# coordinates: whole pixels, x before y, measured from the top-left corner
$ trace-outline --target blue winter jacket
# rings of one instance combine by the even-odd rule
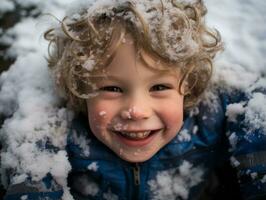
[[[70,162],[72,166],[72,170],[68,178],[68,185],[71,189],[72,196],[77,200],[93,199],[136,200],[165,199],[182,199],[197,200],[201,198],[207,183],[206,181],[211,175],[214,169],[220,166],[230,159],[237,169],[241,192],[244,200],[266,199],[266,136],[262,129],[254,129],[252,133],[247,133],[248,128],[243,115],[238,115],[236,121],[228,121],[226,115],[226,106],[231,103],[243,101],[248,97],[244,94],[237,93],[229,97],[225,95],[220,95],[215,101],[215,109],[209,107],[203,103],[198,108],[197,112],[185,113],[183,127],[174,139],[157,153],[149,160],[142,163],[130,163],[123,160],[116,156],[113,152],[94,137],[87,125],[87,119],[78,118],[73,121],[68,140],[67,150]],[[14,185],[10,186],[4,199],[9,200],[20,199],[22,196],[29,200],[44,199],[52,199],[56,200],[60,199],[63,193],[61,188],[53,180],[49,174],[43,180],[46,186],[46,191],[41,191],[35,187],[33,183]],[[227,140],[232,137],[236,138],[232,143]]]

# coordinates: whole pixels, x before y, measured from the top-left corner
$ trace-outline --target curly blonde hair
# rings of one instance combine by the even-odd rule
[[[44,36],[50,43],[48,48],[49,58],[48,57],[49,66],[54,73],[56,82],[60,91],[67,99],[76,111],[86,112],[85,100],[90,97],[90,92],[93,87],[90,77],[92,71],[103,68],[109,64],[115,55],[116,50],[123,41],[124,35],[128,33],[132,35],[138,52],[147,52],[162,61],[171,65],[164,66],[173,66],[181,70],[181,79],[179,83],[179,92],[185,95],[185,108],[191,107],[198,101],[199,97],[206,88],[212,75],[213,59],[217,52],[222,49],[222,42],[218,31],[209,29],[205,24],[204,17],[206,14],[206,8],[201,0],[146,0],[140,1],[128,0],[96,1],[87,9],[71,18],[65,17],[60,23],[60,27],[49,29]]]

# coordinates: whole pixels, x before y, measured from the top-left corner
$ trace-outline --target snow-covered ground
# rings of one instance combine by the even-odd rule
[[[5,54],[16,59],[14,64],[0,76],[0,115],[7,117],[1,129],[1,136],[5,141],[6,152],[2,153],[2,165],[6,168],[10,167],[15,168],[20,176],[14,177],[13,182],[19,183],[25,179],[27,173],[31,173],[35,180],[40,180],[48,171],[66,188],[65,199],[70,199],[66,185],[67,174],[71,167],[68,163],[64,149],[65,142],[66,120],[71,117],[71,113],[65,108],[60,107],[60,98],[56,96],[49,74],[45,58],[47,54],[47,43],[42,37],[43,32],[50,26],[58,22],[50,16],[44,15],[34,18],[30,16],[38,13],[51,13],[61,20],[69,8],[77,10],[80,3],[85,4],[91,0],[1,0],[0,17],[6,12],[14,10],[17,4],[26,9],[32,6],[36,7],[29,16],[25,17],[14,26],[7,30],[0,30],[3,34],[0,41],[11,46]],[[260,0],[205,0],[208,9],[207,22],[210,26],[219,30],[225,43],[225,50],[223,54],[218,56],[216,61],[214,81],[226,87],[231,87],[251,91],[256,80],[256,86],[266,87],[266,58],[266,17],[265,13],[266,1]],[[266,96],[262,94],[255,94],[245,106],[239,104],[228,107],[228,116],[233,119],[238,113],[247,112],[246,117],[252,125],[253,116],[257,116],[255,127],[261,126],[266,131]],[[52,144],[62,149],[56,155],[45,151],[40,155],[34,143],[44,137],[49,138]],[[28,162],[36,164],[28,166]]]

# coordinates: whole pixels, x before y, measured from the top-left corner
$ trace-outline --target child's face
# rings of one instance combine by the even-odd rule
[[[105,69],[105,73],[99,73],[99,78],[94,78],[98,89],[97,95],[87,101],[88,115],[89,124],[94,135],[112,150],[121,158],[130,162],[142,162],[149,159],[164,146],[174,138],[182,126],[183,118],[183,95],[179,94],[178,89],[179,73],[175,71],[163,72],[149,68],[142,61],[136,57],[135,47],[130,36],[127,36],[127,40],[119,47],[115,56],[111,64]],[[160,64],[152,59],[151,57],[145,54],[144,59],[153,65]]]

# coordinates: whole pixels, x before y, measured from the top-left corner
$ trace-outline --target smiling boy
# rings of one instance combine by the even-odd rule
[[[205,109],[199,116],[188,117],[185,113],[187,109],[195,105],[208,84],[212,71],[212,60],[214,56],[222,47],[218,32],[208,30],[202,18],[205,14],[205,7],[201,1],[184,2],[164,1],[147,1],[141,2],[129,1],[121,2],[110,1],[96,3],[76,21],[65,19],[62,23],[62,30],[67,37],[59,37],[52,28],[46,34],[46,38],[56,45],[55,52],[50,58],[50,66],[60,89],[65,95],[77,116],[72,124],[67,147],[72,170],[69,176],[68,184],[74,199],[106,199],[111,195],[113,199],[192,199],[198,197],[201,192],[209,171],[214,165],[214,158],[217,154],[216,149],[206,153],[201,153],[204,148],[212,149],[214,144],[219,149],[220,130],[223,113],[218,112],[210,128],[200,118],[207,113]],[[179,139],[186,131],[198,133],[187,140]],[[161,185],[159,178],[162,173],[170,185]],[[213,129],[214,133],[210,136],[209,129]],[[215,117],[209,114],[210,119]]]
[[[222,42],[218,32],[207,27],[204,21],[206,9],[201,0],[146,0],[140,1],[106,0],[104,1],[92,1],[86,9],[71,19],[65,18],[60,23],[60,27],[52,28],[45,33],[45,38],[50,41],[49,50],[49,64],[59,91],[65,99],[69,107],[75,111],[75,119],[71,122],[66,149],[72,170],[68,176],[67,185],[73,198],[77,200],[106,200],[157,200],[172,199],[207,200],[209,195],[209,180],[212,180],[214,171],[229,159],[227,135],[234,134],[239,136],[232,154],[243,161],[238,169],[243,197],[249,200],[265,198],[266,185],[257,179],[248,180],[250,171],[263,175],[264,163],[257,159],[265,147],[266,136],[260,132],[245,140],[245,124],[240,120],[233,123],[228,120],[225,113],[227,104],[241,101],[247,97],[242,94],[231,96],[214,90],[210,97],[202,96],[211,79],[214,58],[217,52],[222,49]],[[26,183],[10,186],[5,200],[24,198],[26,193],[28,200],[47,198],[57,200],[63,197],[62,183],[55,182],[49,173],[40,184],[28,179]],[[219,193],[214,199],[220,198]]]
[[[95,81],[97,94],[93,97],[87,100],[88,120],[93,134],[102,142],[115,152],[121,158],[130,162],[142,162],[148,160],[158,151],[175,137],[182,125],[183,121],[183,95],[179,93],[180,72],[175,69],[167,70],[163,72],[155,68],[148,67],[140,58],[137,54],[133,39],[129,34],[125,40],[125,42],[118,47],[116,55],[111,63],[106,68],[104,72],[98,72],[92,75]],[[161,63],[157,63],[149,56],[146,53],[143,58],[158,65],[162,65]]]

